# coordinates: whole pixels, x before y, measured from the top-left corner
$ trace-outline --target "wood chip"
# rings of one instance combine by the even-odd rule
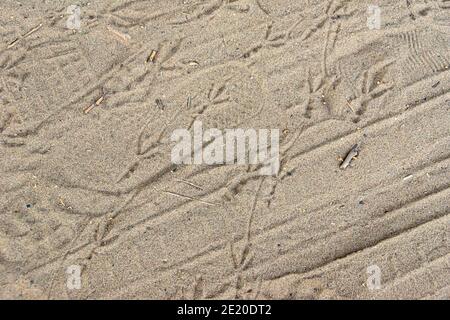
[[[152,50],[146,61],[146,63],[150,63],[148,62],[154,63],[155,60],[158,52],[156,50]]]

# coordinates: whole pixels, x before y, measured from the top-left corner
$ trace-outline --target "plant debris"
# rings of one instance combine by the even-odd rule
[[[105,97],[104,93],[100,98],[99,98],[92,104],[86,108],[84,109],[84,113],[86,114],[90,112],[95,106],[99,106],[103,101]]]
[[[150,63],[148,62],[154,63],[155,60],[158,52],[156,50],[152,50],[146,61],[146,63]]]
[[[360,151],[360,144],[358,143],[354,145],[348,153],[344,160],[342,162],[340,166],[340,169],[345,169],[351,164],[352,160],[358,156]]]
[[[155,101],[155,102],[157,106],[160,110],[164,110],[165,109],[165,105],[161,99],[157,98]]]
[[[9,44],[7,48],[9,49],[15,46],[20,40],[25,38],[29,36],[40,29],[43,25],[42,23],[36,27],[32,29],[25,34],[18,38],[17,38],[11,42]]]

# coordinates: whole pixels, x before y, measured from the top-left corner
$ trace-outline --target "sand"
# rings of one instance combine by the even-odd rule
[[[0,9],[0,299],[449,299],[450,291],[450,2],[443,0],[428,1],[262,0],[163,0],[77,1],[81,21],[78,29],[74,1],[1,0]],[[171,161],[171,131],[190,127],[196,119],[206,128],[280,129],[280,172],[274,176],[260,176],[256,165],[174,165]],[[380,8],[380,29],[368,19],[374,1]],[[339,166],[356,143],[361,149],[344,170]]]

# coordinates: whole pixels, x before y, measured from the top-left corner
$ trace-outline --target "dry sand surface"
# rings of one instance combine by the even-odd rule
[[[68,0],[0,0],[0,298],[49,299],[378,299],[450,299],[450,1],[446,0],[328,0]],[[194,120],[202,121],[204,128],[280,129],[280,170],[276,176],[260,176],[257,165],[176,165],[171,162],[171,133],[177,128],[191,128]],[[381,9],[381,28],[368,24],[368,8],[374,1]],[[343,159],[356,143],[361,149],[346,169],[339,169]],[[372,282],[379,274],[380,288],[371,287]],[[80,10],[81,26],[76,25],[77,6]],[[79,270],[81,283],[74,280]]]

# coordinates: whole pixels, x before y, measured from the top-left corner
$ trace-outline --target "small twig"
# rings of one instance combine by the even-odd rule
[[[9,49],[13,47],[18,43],[19,39],[20,38],[17,38],[11,42],[8,46],[7,48]]]
[[[24,35],[23,34],[23,38],[26,38],[27,37],[41,28],[43,24],[39,24],[38,26],[32,29]]]
[[[101,104],[104,99],[104,95],[103,95],[95,102],[95,106],[96,104],[97,106]]]
[[[17,38],[10,43],[7,48],[9,49],[15,46],[19,41],[20,40],[25,38],[29,36],[33,33],[40,29],[43,25],[44,24],[39,24],[38,26],[32,29],[25,34],[18,38]]]
[[[96,103],[92,104],[86,108],[85,107],[84,112],[85,114],[89,113],[96,105],[94,104]]]
[[[350,110],[354,113],[355,113],[355,111],[348,100],[346,100],[348,106]]]
[[[408,181],[412,179],[413,177],[412,173],[411,175],[409,175],[403,178],[404,181]]]
[[[340,169],[346,169],[350,164],[353,159],[358,156],[358,155],[360,151],[360,146],[361,145],[357,144],[352,147],[352,148],[348,153],[346,157],[340,166]]]
[[[95,103],[91,104],[91,105],[84,109],[84,113],[86,114],[90,112],[95,106],[99,106],[103,101],[105,97],[105,94],[102,95],[102,96],[95,101]]]

